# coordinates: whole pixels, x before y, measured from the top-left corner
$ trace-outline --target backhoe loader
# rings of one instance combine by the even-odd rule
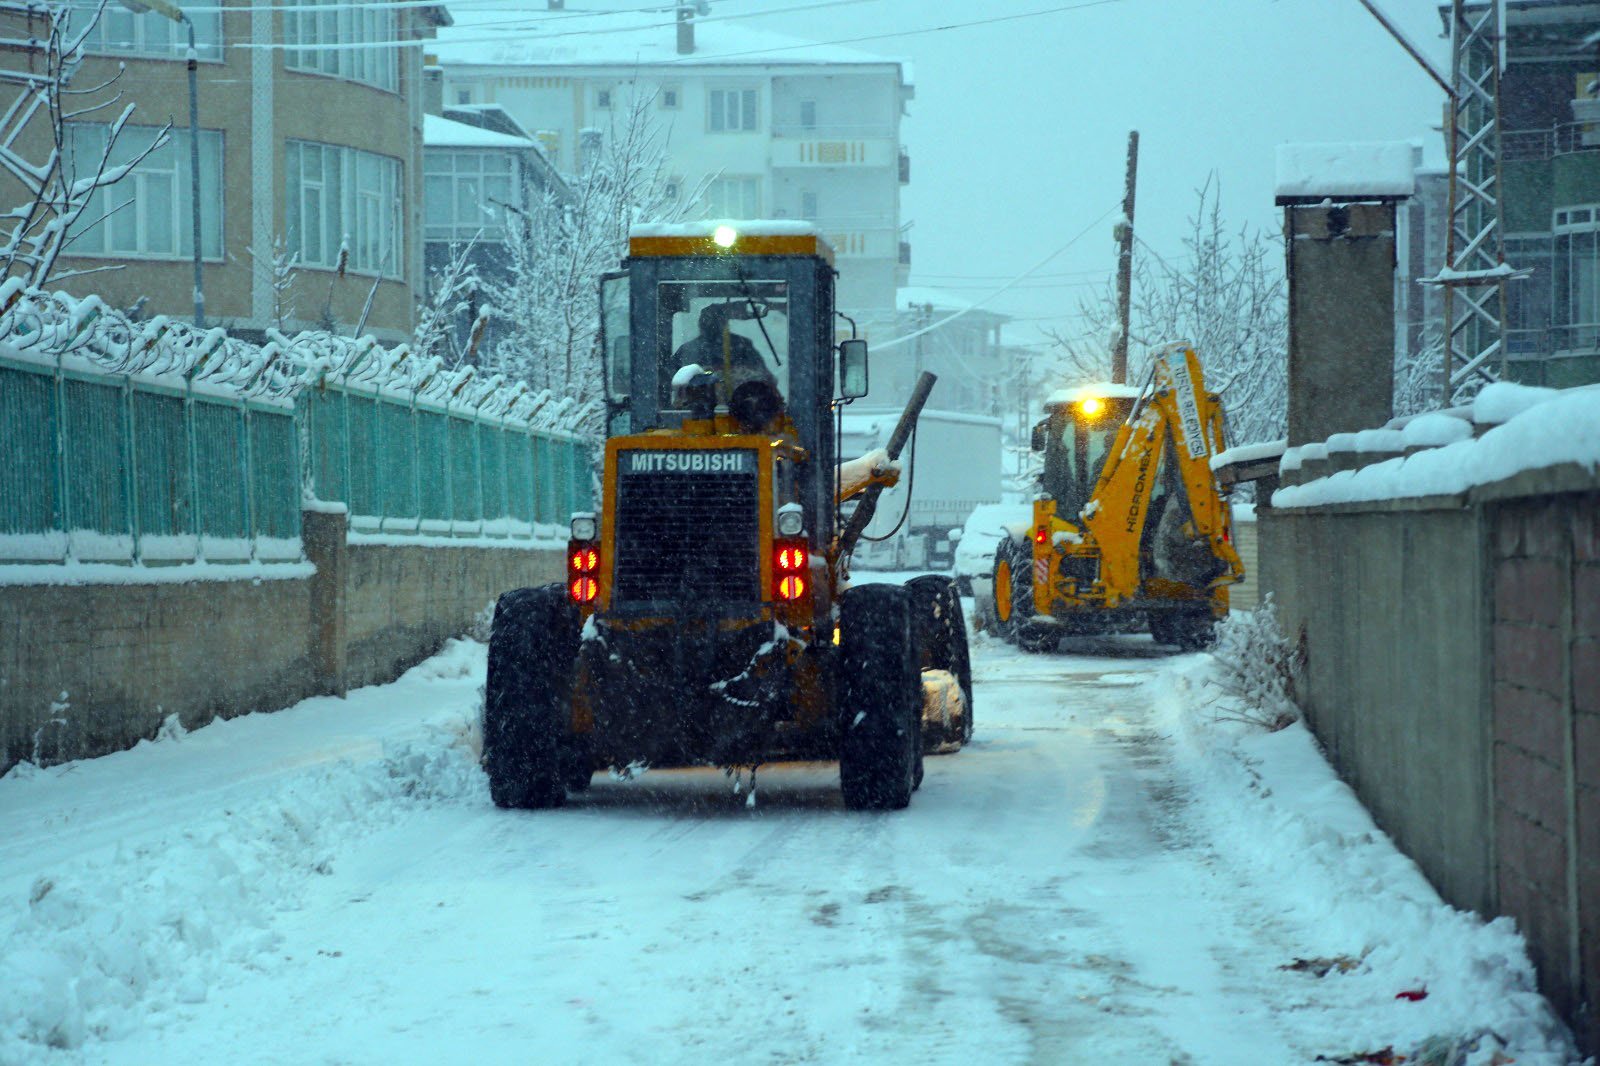
[[[802,222],[636,227],[621,269],[602,280],[600,298],[608,425],[599,513],[572,515],[565,582],[505,593],[496,604],[489,651],[483,758],[493,801],[501,807],[553,808],[589,784],[595,770],[690,766],[751,767],[774,758],[838,759],[844,805],[853,809],[902,809],[921,780],[924,743],[949,749],[971,734],[971,677],[958,597],[945,577],[848,587],[848,558],[886,485],[935,379],[924,374],[885,450],[839,465],[838,408],[868,391],[866,342],[837,338],[832,250]],[[840,505],[854,497],[858,506],[847,518]]]
[[[1232,542],[1231,510],[1210,469],[1209,458],[1224,448],[1224,417],[1219,397],[1206,391],[1198,358],[1191,347],[1175,344],[1158,353],[1145,386],[1089,385],[1055,395],[1046,406],[1046,418],[1033,427],[1033,450],[1043,452],[1043,467],[1031,527],[1003,537],[996,552],[988,614],[992,631],[1028,650],[1052,649],[1063,634],[1133,630],[1146,623],[1155,641],[1194,650],[1209,645],[1215,621],[1227,615],[1228,586],[1243,579],[1243,566]]]

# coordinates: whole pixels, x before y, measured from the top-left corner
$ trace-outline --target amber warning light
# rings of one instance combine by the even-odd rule
[[[598,591],[597,577],[599,565],[599,551],[593,544],[587,542],[571,541],[568,548],[569,595],[574,602],[580,604],[592,603],[596,598]]]
[[[785,601],[799,600],[807,591],[806,575],[808,564],[808,548],[804,540],[775,540],[774,545],[774,576],[778,598]]]

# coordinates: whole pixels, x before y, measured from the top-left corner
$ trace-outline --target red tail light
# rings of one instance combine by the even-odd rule
[[[799,539],[780,539],[774,541],[774,576],[777,598],[786,601],[798,600],[807,593],[806,575],[809,565],[809,553],[807,543]]]
[[[1037,544],[1045,544],[1048,536],[1046,528],[1042,527],[1036,530],[1034,538]]]
[[[598,596],[598,584],[597,575],[600,559],[598,548],[590,541],[569,541],[568,554],[568,592],[573,602],[580,604],[592,603]]]

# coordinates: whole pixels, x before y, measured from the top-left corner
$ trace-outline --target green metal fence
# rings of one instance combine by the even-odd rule
[[[303,557],[299,522],[306,497],[347,504],[354,532],[520,540],[561,538],[571,511],[592,509],[590,443],[539,418],[553,398],[477,377],[471,369],[443,372],[436,362],[414,364],[404,347],[386,351],[371,341],[305,334],[259,346],[158,321],[136,326],[91,300],[19,291],[10,282],[0,285],[0,563],[83,561],[164,563],[298,560]]]
[[[577,436],[474,410],[472,405],[452,405],[405,394],[405,390],[326,382],[300,394],[309,491],[318,499],[346,501],[354,531],[498,538],[559,536],[572,512],[593,506],[587,444]]]
[[[103,372],[91,366],[50,365],[0,353],[0,438],[7,442],[0,465],[0,561],[226,561],[295,559],[300,557],[300,493],[294,406],[286,401],[229,398]]]

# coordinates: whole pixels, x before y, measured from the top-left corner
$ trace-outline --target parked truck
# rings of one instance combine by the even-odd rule
[[[948,573],[952,565],[955,542],[951,531],[959,531],[976,506],[1000,502],[1002,482],[1001,422],[995,418],[932,409],[922,411],[913,445],[901,457],[902,472],[899,484],[886,490],[855,554],[856,565],[879,569],[922,569]],[[897,423],[898,410],[850,408],[844,412],[841,452],[847,457],[863,455],[882,447]],[[908,512],[905,504],[908,492],[912,501]]]

